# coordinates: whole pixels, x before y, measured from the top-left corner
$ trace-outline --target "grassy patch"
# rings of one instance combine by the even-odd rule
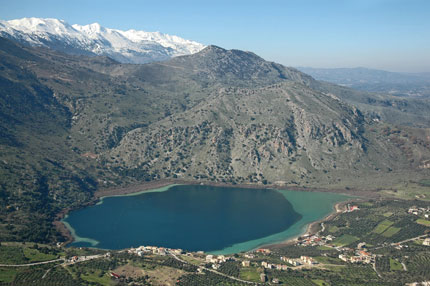
[[[97,283],[103,285],[112,285],[112,281],[110,277],[106,274],[100,277],[101,270],[98,270],[93,273],[89,273],[83,274],[82,273],[81,278],[84,280],[91,283]]]
[[[418,183],[421,185],[428,187],[430,187],[430,179],[425,179],[423,180],[422,180]]]
[[[427,201],[430,200],[430,196],[428,196],[428,186],[421,183],[413,183],[407,182],[409,183],[404,183],[396,185],[393,190],[386,190],[382,191],[382,193],[402,199],[408,199],[406,200],[414,199],[418,199]],[[428,180],[423,180],[426,181]]]
[[[0,282],[7,283],[9,283],[13,281],[15,277],[17,272],[15,269],[11,268],[0,268]]]
[[[389,217],[393,215],[393,213],[391,212],[387,212],[382,215],[385,217]]]
[[[334,233],[338,231],[340,229],[336,226],[330,226],[328,230],[329,232]]]
[[[242,268],[240,271],[240,278],[244,280],[255,282],[260,282],[260,274],[255,270],[257,269],[249,268]]]
[[[403,267],[401,263],[394,259],[390,258],[390,271],[399,271],[403,270]]]
[[[52,254],[45,254],[40,252],[36,249],[29,248],[25,248],[24,247],[23,252],[25,256],[29,261],[30,262],[40,262],[45,261],[52,260],[57,258],[57,256]]]
[[[416,223],[426,226],[430,227],[430,221],[428,220],[423,219],[420,219],[416,220]]]
[[[318,246],[317,249],[322,250],[331,250],[334,248],[322,245],[320,246]]]
[[[327,282],[323,280],[319,279],[312,279],[312,282],[319,286],[329,286],[331,285]]]
[[[202,261],[198,259],[188,256],[184,255],[179,256],[184,260],[190,263],[195,265],[199,265],[202,264]]]
[[[401,228],[395,227],[391,227],[386,230],[386,231],[382,233],[382,236],[386,237],[390,237],[392,236],[401,230]]]
[[[344,264],[341,260],[337,258],[333,258],[324,256],[319,256],[317,257],[314,258],[320,263],[325,264]]]
[[[5,264],[23,264],[28,262],[27,258],[24,255],[22,248],[13,246],[0,246],[0,263]]]
[[[355,236],[347,234],[345,234],[340,237],[336,238],[332,243],[338,246],[343,246],[348,245],[358,240],[359,240],[359,238]]]
[[[394,222],[388,220],[384,220],[377,225],[372,232],[374,233],[381,234],[389,228]]]

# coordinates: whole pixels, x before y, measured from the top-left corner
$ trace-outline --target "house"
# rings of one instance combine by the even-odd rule
[[[207,263],[212,262],[213,258],[213,255],[207,255],[206,258],[206,262],[209,262]]]
[[[359,251],[359,255],[365,257],[366,256],[370,256],[370,253],[369,253],[365,251]]]
[[[246,261],[242,261],[242,266],[245,267],[249,267],[250,265],[250,261],[248,260],[244,260]]]
[[[318,263],[312,258],[307,256],[301,256],[300,258],[304,263],[309,265],[316,264]]]
[[[343,261],[347,262],[348,261],[348,257],[346,255],[342,254],[341,254],[338,256],[340,260],[341,259]]]
[[[273,285],[274,284],[279,284],[279,279],[275,278],[272,280]]]
[[[260,281],[262,282],[266,282],[266,274],[262,273],[261,275],[260,273]]]
[[[347,212],[351,212],[357,210],[359,210],[359,207],[356,205],[352,205],[348,204],[347,207]]]
[[[428,246],[430,246],[430,238],[426,238],[425,240],[424,238],[423,245]]]
[[[294,266],[298,266],[302,264],[296,259],[290,259],[289,258],[288,263]]]
[[[158,254],[162,256],[165,256],[166,254],[166,250],[163,248],[159,248],[158,250]]]
[[[260,248],[261,249],[257,249],[256,252],[259,253],[265,254],[269,254],[272,252],[268,249],[264,249]]]
[[[110,273],[111,277],[112,277],[116,279],[120,279],[120,275],[117,274],[113,272]]]

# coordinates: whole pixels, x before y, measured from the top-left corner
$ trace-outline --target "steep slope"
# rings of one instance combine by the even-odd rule
[[[0,236],[2,241],[18,240],[37,241],[47,241],[60,238],[52,227],[52,222],[61,208],[75,206],[90,198],[96,184],[83,166],[88,166],[83,158],[73,152],[67,144],[68,133],[71,123],[69,110],[59,102],[52,90],[41,82],[32,71],[25,67],[28,63],[47,62],[30,51],[21,48],[10,41],[0,38],[0,117]]]
[[[114,29],[105,28],[96,23],[84,26],[78,25],[71,25],[64,21],[56,19],[25,18],[21,19],[6,21],[0,21],[0,36],[6,37],[33,46],[41,46],[64,52],[71,54],[98,55],[108,56],[118,61],[126,63],[143,63],[168,59],[172,57],[194,53],[205,47],[201,44],[178,37],[156,32],[150,32],[131,30],[125,31]]]

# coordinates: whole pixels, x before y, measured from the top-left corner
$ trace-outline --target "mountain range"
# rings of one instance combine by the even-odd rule
[[[325,81],[360,90],[378,93],[383,93],[401,97],[430,97],[430,73],[409,73],[391,72],[382,70],[363,68],[322,68],[298,67],[299,70],[310,75],[318,80]]]
[[[210,45],[196,53],[145,64],[125,64],[106,56],[67,54],[42,45],[30,46],[21,42],[0,37],[0,205],[0,240],[54,241],[63,239],[51,224],[61,210],[80,207],[91,201],[95,190],[163,179],[220,183],[269,185],[291,187],[376,189],[411,180],[417,181],[428,177],[430,168],[430,132],[425,124],[429,118],[427,102],[374,94],[318,81],[294,68],[267,61],[252,52],[225,49]]]
[[[149,32],[133,30],[121,31],[123,30],[105,28],[96,23],[88,25],[71,25],[64,21],[56,19],[27,18],[7,21],[0,21],[0,36],[15,40],[21,43],[37,46],[47,47],[56,50],[71,54],[108,56],[120,62],[127,63],[145,63],[155,61],[165,60],[176,56],[190,54],[197,52],[204,48],[202,44],[175,36],[164,34],[157,32]]]

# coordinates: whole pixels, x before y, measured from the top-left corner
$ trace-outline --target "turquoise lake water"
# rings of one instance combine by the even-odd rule
[[[75,239],[71,245],[109,249],[118,249],[148,245],[197,251],[201,250],[217,254],[229,254],[250,250],[262,245],[279,242],[303,233],[309,223],[323,218],[333,211],[333,206],[336,202],[347,200],[348,196],[331,193],[309,192],[263,189],[250,189],[193,185],[176,185],[125,196],[105,197],[96,205],[71,212],[63,221],[70,229]]]

